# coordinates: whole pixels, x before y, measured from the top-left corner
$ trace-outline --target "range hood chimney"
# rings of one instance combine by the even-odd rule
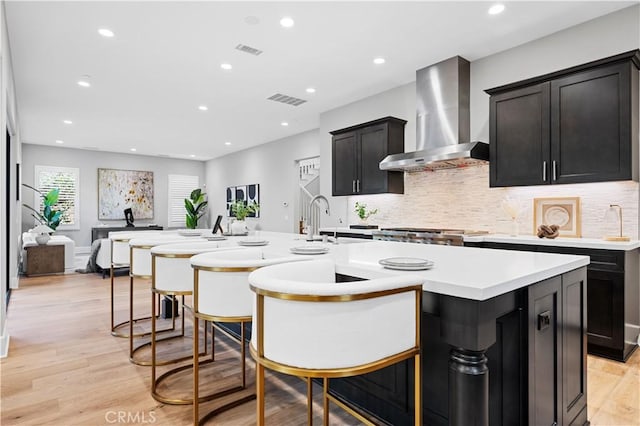
[[[470,83],[470,63],[462,57],[455,57],[416,71],[417,106],[416,111],[416,151],[390,155],[383,159],[379,166],[381,170],[418,171],[462,167],[486,163],[489,159],[489,144],[482,142],[470,142],[470,116],[469,105]]]

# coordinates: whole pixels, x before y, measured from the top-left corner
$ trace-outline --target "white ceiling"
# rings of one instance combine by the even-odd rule
[[[415,80],[415,70],[458,54],[472,61],[637,3],[602,1],[536,2],[507,2],[505,12],[494,17],[486,12],[494,2],[121,2],[56,2],[6,1],[6,9],[22,140],[27,143],[57,146],[55,140],[63,140],[66,147],[129,153],[134,146],[138,154],[158,155],[205,160],[319,127],[319,113]],[[276,92],[309,100],[297,107],[265,100]],[[265,51],[258,57],[234,49],[239,42]],[[295,19],[295,27],[284,29],[278,22],[285,15]],[[84,75],[90,75],[91,88],[82,88],[75,83]],[[115,37],[108,39],[97,34],[99,27],[114,30]],[[379,55],[387,59],[385,65],[374,65],[372,60]],[[233,69],[226,72],[219,67],[222,62],[232,63]],[[259,24],[247,24],[246,17],[257,17]],[[314,95],[304,92],[310,86],[318,89]],[[210,108],[205,113],[197,108],[204,104]]]

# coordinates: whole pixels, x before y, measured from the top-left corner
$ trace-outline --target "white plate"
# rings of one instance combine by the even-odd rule
[[[201,236],[204,231],[199,229],[186,229],[182,230],[178,230],[178,232],[177,233],[182,236]]]
[[[299,246],[301,247],[294,247],[289,250],[294,254],[310,255],[317,254],[324,254],[329,252],[329,248],[325,247],[303,246]]]
[[[431,264],[427,264],[429,265],[413,266],[405,266],[383,265],[384,268],[389,269],[396,270],[409,271],[413,271],[426,270],[430,269],[435,265]]]
[[[388,258],[379,260],[379,264],[385,267],[396,269],[406,269],[413,270],[428,269],[432,267],[434,263],[431,261],[426,259],[406,257],[397,257],[393,258]]]
[[[227,237],[219,235],[205,235],[202,237],[209,241],[220,241],[227,240]]]
[[[263,246],[268,244],[269,242],[266,240],[240,240],[239,242],[238,240],[238,245],[245,246]]]

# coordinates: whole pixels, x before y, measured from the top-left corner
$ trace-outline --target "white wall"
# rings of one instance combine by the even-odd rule
[[[19,204],[16,198],[15,169],[21,158],[21,151],[19,127],[17,112],[10,49],[5,18],[4,1],[0,5],[0,129],[0,138],[2,142],[0,152],[1,174],[0,191],[2,203],[0,210],[0,277],[0,294],[0,357],[7,356],[9,341],[6,317],[6,296],[5,292],[6,278],[6,271],[8,270],[11,289],[17,287],[17,250],[20,233],[21,219],[18,208]],[[7,143],[5,130],[8,126],[11,134],[10,163],[7,171],[6,145]],[[11,221],[9,232],[6,232],[6,220],[8,214]],[[5,199],[9,199],[11,203],[9,211],[5,211]],[[9,191],[6,190],[7,174],[11,175]],[[10,248],[7,253],[7,240]]]
[[[67,235],[75,241],[76,246],[85,248],[91,246],[91,228],[100,223],[116,226],[124,225],[125,221],[98,220],[98,183],[97,168],[154,171],[154,218],[150,220],[135,220],[136,226],[153,223],[166,227],[168,211],[167,199],[168,191],[168,174],[198,175],[201,186],[205,183],[204,172],[204,162],[137,155],[124,154],[37,145],[24,143],[23,148],[23,182],[30,185],[34,184],[34,165],[41,165],[80,168],[80,223],[81,229],[77,231],[65,230],[57,231],[62,235]],[[27,210],[23,208],[23,231],[33,226],[33,222]],[[23,200],[30,205],[33,201],[33,191],[23,188]]]
[[[258,222],[263,230],[289,232],[293,232],[297,225],[296,209],[294,204],[297,188],[297,174],[296,161],[319,155],[318,144],[318,129],[303,133],[211,160],[206,163],[206,176],[211,219],[219,214],[223,215],[226,222],[226,188],[232,186],[255,184],[260,184],[260,219],[247,218],[248,226],[253,227]],[[325,164],[321,164],[321,175],[327,173]]]

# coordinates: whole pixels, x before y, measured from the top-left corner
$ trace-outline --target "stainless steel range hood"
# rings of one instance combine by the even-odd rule
[[[462,167],[485,163],[489,160],[489,144],[482,142],[469,142],[470,124],[469,102],[470,84],[470,63],[463,58],[457,56],[431,66],[416,71],[417,108],[416,121],[416,151],[390,155],[383,159],[379,166],[381,170],[395,170],[412,171]]]

